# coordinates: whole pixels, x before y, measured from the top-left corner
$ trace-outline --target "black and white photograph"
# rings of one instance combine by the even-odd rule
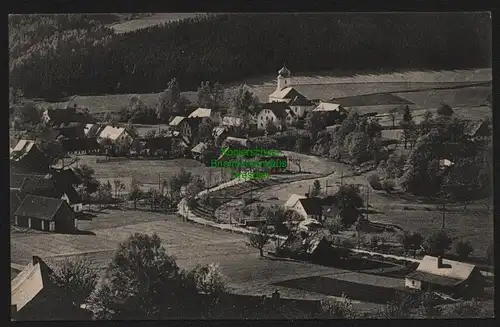
[[[9,72],[10,222],[11,321],[79,320],[264,319],[453,319],[494,317],[494,288],[492,23],[491,12],[461,12],[155,13],[107,13],[9,14],[8,19]]]

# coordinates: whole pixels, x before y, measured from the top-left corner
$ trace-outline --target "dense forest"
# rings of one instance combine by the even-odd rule
[[[276,71],[284,62],[296,72],[307,72],[332,69],[350,70],[375,69],[448,69],[482,67],[490,67],[491,47],[491,22],[488,14],[455,13],[451,14],[410,14],[232,14],[206,15],[148,28],[117,36],[107,25],[112,18],[93,15],[18,15],[9,17],[10,86],[23,91],[26,97],[56,98],[74,94],[137,93],[158,92],[164,90],[169,80],[176,77],[182,90],[194,90],[205,80],[228,82]]]

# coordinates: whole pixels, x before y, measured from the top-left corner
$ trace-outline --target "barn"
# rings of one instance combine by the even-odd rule
[[[24,199],[14,214],[14,224],[18,226],[31,228],[41,230],[56,232],[60,232],[75,231],[75,223],[74,212],[66,201],[62,199],[51,198],[39,196],[28,195]]]
[[[425,256],[420,263],[417,269],[405,277],[405,287],[409,289],[424,291],[431,291],[446,294],[455,298],[463,298],[468,299],[482,296],[484,292],[484,279],[479,269],[475,265],[444,259],[441,257]]]

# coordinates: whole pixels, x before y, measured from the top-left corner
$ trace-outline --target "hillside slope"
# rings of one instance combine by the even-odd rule
[[[111,28],[80,15],[57,15],[64,17],[9,21],[10,73],[10,86],[22,89],[27,96],[33,97],[50,95],[54,97],[72,94],[150,93],[163,91],[171,77],[177,77],[182,89],[194,90],[204,80],[226,83],[275,71],[285,61],[296,73],[336,69],[349,70],[378,69],[447,69],[489,67],[491,55],[491,21],[488,14],[455,13],[451,14],[412,14],[231,14],[203,15],[118,35]]]

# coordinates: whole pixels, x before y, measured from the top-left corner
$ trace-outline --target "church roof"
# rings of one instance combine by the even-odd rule
[[[287,69],[285,63],[284,65],[278,72],[279,75],[285,77],[291,76],[289,75],[291,74],[290,70]]]
[[[296,90],[295,88],[291,87],[287,87],[281,90],[277,90],[270,95],[270,97],[278,99],[293,99],[297,97],[305,97]]]

